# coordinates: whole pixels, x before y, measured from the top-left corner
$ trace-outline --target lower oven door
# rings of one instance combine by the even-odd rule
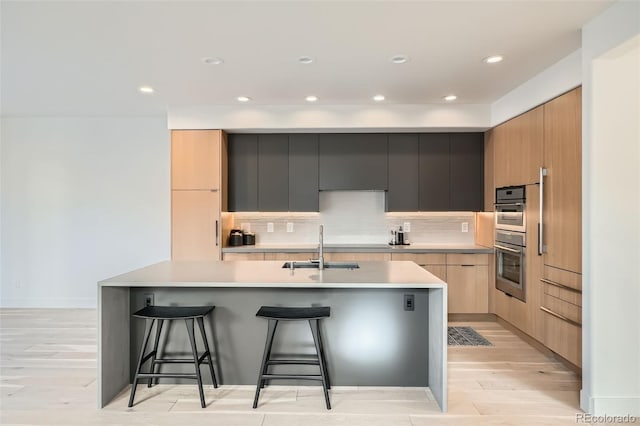
[[[526,302],[525,291],[525,255],[524,248],[505,244],[495,245],[496,253],[496,288],[511,296],[515,297]]]

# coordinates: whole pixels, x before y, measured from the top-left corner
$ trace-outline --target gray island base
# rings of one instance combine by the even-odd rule
[[[331,317],[321,321],[322,330],[331,382],[336,386],[374,386],[429,387],[442,410],[447,411],[447,288],[445,283],[413,262],[360,262],[358,269],[282,269],[282,261],[194,262],[176,262],[166,261],[98,282],[98,406],[102,408],[131,383],[144,328],[143,320],[131,319],[131,314],[145,305],[145,295],[153,295],[154,304],[184,306],[215,305],[215,311],[204,321],[219,382],[224,385],[252,385],[256,383],[267,330],[266,321],[254,316],[260,306],[331,306]],[[306,322],[282,324],[274,341],[274,353],[313,353],[313,340]],[[174,321],[164,351],[173,354],[190,354],[186,330],[182,321]],[[414,310],[405,310],[405,295],[414,296]],[[175,371],[192,372],[192,365],[171,366]],[[273,384],[308,384],[301,382],[278,382]],[[198,339],[198,347],[202,351],[202,342]],[[203,366],[204,378],[209,376]]]

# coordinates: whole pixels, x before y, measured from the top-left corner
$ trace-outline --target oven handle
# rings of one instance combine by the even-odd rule
[[[494,248],[507,251],[510,252],[520,254],[521,252],[522,251],[506,247],[499,245],[495,245],[494,243]]]
[[[538,235],[538,255],[542,255],[544,252],[543,233],[544,229],[543,220],[544,191],[544,177],[547,176],[547,168],[543,167],[540,167],[539,172],[539,212]]]

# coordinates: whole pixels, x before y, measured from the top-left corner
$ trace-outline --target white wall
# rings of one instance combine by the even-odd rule
[[[73,118],[3,117],[1,132],[1,281],[0,306],[59,307],[96,307],[96,281],[148,264],[170,258],[169,134],[164,117],[129,118]]]
[[[583,387],[581,395],[581,406],[585,411],[597,415],[640,415],[640,229],[640,68],[640,2],[617,2],[583,28],[583,289]]]

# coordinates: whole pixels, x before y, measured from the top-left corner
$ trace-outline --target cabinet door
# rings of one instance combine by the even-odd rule
[[[448,211],[450,204],[450,195],[449,134],[421,134],[419,144],[419,209],[422,211]]]
[[[547,169],[547,175],[545,179],[544,222],[545,228],[544,232],[546,251],[544,258],[544,264],[581,274],[582,235],[581,227],[581,89],[578,88],[549,102],[544,105],[544,164]]]
[[[228,139],[228,149],[229,157],[228,162],[229,184],[229,197],[228,202],[229,211],[258,211],[258,135],[248,134],[231,134]]]
[[[289,163],[288,159],[289,151],[289,144],[288,135],[284,134],[267,134],[258,136],[258,211],[289,211]]]
[[[220,260],[220,195],[218,191],[205,190],[191,191],[180,190],[182,191],[172,191],[172,260]]]
[[[319,211],[319,193],[318,170],[318,135],[312,134],[293,134],[289,136],[289,211],[308,211],[315,212]]]
[[[482,133],[453,133],[450,137],[450,211],[482,211],[484,202],[484,169],[484,139]]]
[[[542,163],[542,145],[544,121],[543,116],[543,106],[539,106],[494,128],[491,134],[494,146],[494,175],[495,187],[530,184],[538,182],[538,170]]]
[[[419,211],[419,136],[416,134],[389,134],[389,141],[388,166],[389,171],[388,180],[388,191],[386,195],[386,211]]]
[[[449,313],[488,313],[488,265],[448,265],[446,275],[448,287],[448,305]]]
[[[320,190],[388,190],[387,149],[387,134],[320,134],[319,139],[319,170]]]
[[[171,130],[171,186],[173,190],[220,189],[220,172],[221,130]]]

